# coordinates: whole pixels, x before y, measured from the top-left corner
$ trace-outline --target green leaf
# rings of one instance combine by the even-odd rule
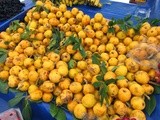
[[[100,55],[96,53],[95,52],[92,56],[92,62],[93,64],[97,64],[100,65],[101,64],[100,59]]]
[[[137,16],[134,16],[134,20],[138,22],[142,21],[141,20],[141,17]]]
[[[0,63],[4,63],[6,60],[8,51],[6,49],[0,48]]]
[[[79,51],[84,59],[87,55],[83,47],[81,45],[79,49],[81,49]]]
[[[146,105],[145,109],[146,113],[150,116],[153,112],[155,110],[156,104],[156,99],[154,95],[152,95],[151,94],[150,99],[147,99],[146,97],[145,101]]]
[[[21,40],[22,39],[30,40],[30,35],[34,33],[34,31],[30,30],[28,26],[24,29],[26,30],[21,34],[20,38],[21,36]]]
[[[7,54],[7,50],[2,48],[0,48],[0,52],[6,52]]]
[[[151,26],[158,26],[160,22],[160,19],[152,19],[150,22]]]
[[[7,55],[5,52],[4,54],[0,54],[0,63],[4,63],[6,61]]]
[[[38,103],[36,104],[41,103],[44,101],[42,100],[37,100],[39,101],[31,100],[29,101],[32,103]]]
[[[73,43],[74,36],[72,35],[68,37],[65,41],[64,45],[66,46]]]
[[[93,85],[95,88],[99,88],[102,84],[102,82],[94,82]]]
[[[51,40],[47,48],[47,49],[52,50],[54,46],[56,46],[57,41],[55,39],[51,39]]]
[[[9,88],[9,91],[15,93],[23,93],[19,90],[14,88]]]
[[[47,13],[49,13],[49,9],[48,9],[45,7],[43,7],[44,11]]]
[[[52,32],[53,34],[48,47],[46,48],[50,51],[57,50],[60,46],[61,48],[60,43],[63,42],[64,34],[63,32],[59,31],[59,29],[53,29]]]
[[[150,21],[149,20],[149,18],[144,18],[146,19],[143,19],[139,22],[142,23]]]
[[[20,20],[14,20],[13,23],[12,21],[9,27],[9,28],[11,31],[12,32],[16,31],[20,26],[19,21]]]
[[[115,24],[114,20],[110,20],[112,21],[109,21],[108,25],[111,26],[113,26]]]
[[[128,15],[124,17],[124,21],[127,21],[131,19],[132,15]]]
[[[160,94],[160,87],[155,85],[153,86],[154,88],[154,94]]]
[[[51,43],[49,45],[50,49],[52,46],[55,46],[57,42],[56,43],[56,39],[51,39]]]
[[[62,40],[65,36],[65,35],[63,31],[60,31],[59,35],[60,33],[60,37]]]
[[[24,97],[23,94],[25,93],[20,93],[16,94],[16,96],[12,99],[8,101],[10,102],[8,102],[11,108],[12,107],[13,107],[19,103]]]
[[[29,38],[29,34],[25,31],[26,32],[22,33],[20,37],[22,38],[20,39],[28,39]]]
[[[107,96],[107,87],[104,83],[100,89],[99,88],[99,93],[101,97],[100,102],[102,106],[103,102]]]
[[[72,59],[68,62],[68,66],[70,70],[71,69],[75,67],[76,67],[76,61]]]
[[[57,120],[66,120],[67,119],[66,116],[65,112],[61,109],[59,107],[59,110],[55,117]]]
[[[93,56],[95,56],[95,57],[100,59],[101,57],[98,53],[94,53]]]
[[[108,95],[108,85],[106,89],[107,89],[107,94],[105,99],[108,106],[109,104],[110,106]]]
[[[57,40],[61,40],[61,33],[59,29],[58,28],[54,28],[52,31],[53,35],[53,39],[54,38]]]
[[[45,8],[47,7],[36,5],[36,7],[34,11],[32,12],[37,12],[46,11],[44,12],[49,13],[49,9]]]
[[[9,41],[5,41],[4,43],[5,45],[9,45],[10,42]]]
[[[104,77],[103,75],[99,75],[95,78],[97,78],[97,80],[101,81],[105,78]]]
[[[59,110],[59,109],[54,103],[50,103],[50,113],[53,118],[58,114]]]
[[[118,24],[123,24],[125,22],[121,19],[119,19],[115,22]]]
[[[80,43],[79,50],[80,51],[84,50],[83,46],[82,46],[80,42],[79,45]]]
[[[75,35],[72,35],[68,37],[65,41],[64,45],[66,46],[70,44],[74,45],[73,46],[73,50],[79,50],[79,51],[84,59],[87,55],[84,48],[82,47],[81,43],[81,39],[80,39],[76,37],[73,36]]]
[[[29,27],[30,26],[26,26],[25,31],[27,32],[31,32],[31,31]]]
[[[81,43],[81,39],[80,39],[77,37],[73,36],[74,39],[72,41],[75,43],[79,43],[80,44]]]
[[[133,21],[127,21],[127,25],[131,27],[133,26]]]
[[[119,66],[114,66],[111,71],[114,72],[118,67]]]
[[[40,12],[42,9],[42,7],[38,5],[36,5],[36,7],[33,12]]]
[[[126,78],[123,76],[117,76],[116,79],[121,80]]]
[[[73,50],[78,50],[80,48],[80,44],[79,43],[75,43],[73,46]]]
[[[102,63],[101,62],[100,68],[102,72],[102,74],[105,74],[107,71],[106,64],[103,60]]]
[[[4,94],[7,94],[8,93],[8,89],[9,87],[7,83],[8,82],[3,82],[0,78],[0,92]]]
[[[110,79],[104,82],[106,83],[104,84],[108,85],[112,83],[114,83],[118,80],[116,79]]]
[[[36,3],[36,0],[32,0],[33,3]]]
[[[68,37],[65,42],[65,46],[71,44],[80,43],[79,39],[73,35],[72,35]]]
[[[26,99],[25,99],[23,104],[22,115],[24,119],[25,120],[32,120],[32,111],[29,101]]]
[[[59,54],[60,50],[59,49],[55,49],[54,52],[58,54]]]
[[[115,28],[114,27],[110,27],[108,30],[109,33],[115,33]]]
[[[138,33],[141,27],[141,24],[136,24],[138,25],[133,26],[134,30]]]
[[[121,24],[119,25],[121,30],[126,31],[127,31],[127,28],[125,24]]]

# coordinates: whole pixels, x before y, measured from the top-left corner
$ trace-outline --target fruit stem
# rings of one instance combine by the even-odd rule
[[[26,100],[30,99],[30,95],[29,95],[25,97]]]
[[[160,86],[160,84],[157,83],[152,81],[149,81],[149,82],[151,85]]]
[[[149,100],[150,100],[150,97],[146,94],[144,94],[145,97]]]
[[[15,89],[18,90],[19,90],[20,86],[19,86]]]
[[[10,89],[9,88],[9,87],[10,86],[6,87],[6,90]]]
[[[129,102],[126,102],[126,104],[128,107],[132,107],[131,106]]]
[[[85,78],[84,81],[87,85],[88,83],[88,82]]]

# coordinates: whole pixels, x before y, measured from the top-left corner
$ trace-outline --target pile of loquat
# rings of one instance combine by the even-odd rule
[[[62,105],[66,105],[68,110],[73,113],[76,118],[81,119],[92,120],[96,119],[101,120],[118,120],[126,116],[134,120],[146,120],[146,117],[143,111],[146,105],[145,102],[146,96],[150,95],[154,92],[154,88],[150,83],[155,77],[156,70],[151,67],[149,60],[144,60],[147,65],[138,63],[133,59],[125,55],[143,40],[147,38],[146,43],[160,45],[160,26],[156,26],[152,27],[148,22],[143,23],[138,34],[132,27],[126,31],[121,30],[118,25],[114,25],[115,33],[108,32],[109,26],[109,21],[100,13],[96,13],[93,18],[83,12],[75,7],[68,11],[65,4],[60,4],[59,6],[55,6],[50,0],[42,1],[38,0],[33,8],[29,10],[24,18],[24,22],[20,22],[13,30],[9,27],[4,31],[0,32],[0,48],[7,50],[7,57],[4,63],[0,63],[0,78],[4,81],[8,82],[9,87],[28,92],[29,98],[34,101],[42,100],[45,102],[51,102],[54,97],[55,99],[56,105],[61,106]],[[105,73],[102,81],[105,82],[115,79],[121,76],[121,79],[111,83],[106,87],[107,91],[107,97],[102,103],[100,102],[102,93],[98,92],[100,88],[96,88],[94,85],[95,82],[99,81],[97,77],[101,72],[100,65],[93,63],[92,55],[95,53],[99,55],[100,61],[104,61],[107,70]],[[80,50],[75,49],[73,44],[71,43],[64,46],[60,47],[59,52],[52,50],[47,50],[51,44],[51,41],[54,36],[53,31],[56,28],[64,33],[63,43],[68,38],[73,35],[81,40],[81,45]],[[80,51],[82,47],[84,48],[86,55],[84,58]],[[72,66],[69,65],[72,61]]]

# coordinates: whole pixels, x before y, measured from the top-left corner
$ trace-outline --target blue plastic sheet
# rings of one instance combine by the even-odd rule
[[[47,103],[33,103],[31,104],[32,110],[32,120],[55,120],[52,117],[49,112],[49,104]],[[0,93],[0,113],[10,108],[8,104],[8,101],[14,97],[14,94],[10,92],[8,94],[4,94]],[[160,104],[159,99],[160,101],[160,95],[156,95],[157,107],[156,105],[155,111],[150,115],[152,116],[148,116],[146,113],[147,117],[147,120],[160,120]],[[61,108],[64,109],[65,112],[67,117],[67,120],[73,120],[73,117],[71,113],[66,110],[67,109]],[[21,108],[22,106],[22,104],[21,103],[16,106],[17,107]]]
[[[82,5],[78,6],[75,7],[77,7],[85,13],[90,15],[92,18],[97,12],[101,12],[105,17],[109,19],[114,18],[123,18],[124,16],[129,14],[134,15],[136,10],[140,7],[134,4],[130,4],[114,2],[110,2],[107,0],[102,0],[101,2],[104,4],[102,8],[98,8],[87,6]],[[35,103],[37,104],[32,104],[33,120],[54,120],[51,116],[49,112],[49,104],[45,103]],[[23,11],[14,17],[6,21],[2,22],[0,22],[0,31],[5,30],[9,25],[11,21],[16,20],[23,20],[24,17],[27,11],[34,5],[31,1],[32,0],[25,0],[25,2],[26,6],[25,6]],[[148,1],[143,7],[146,9],[151,9],[151,17],[154,18],[160,18],[160,0],[148,0]],[[7,95],[3,94],[0,93],[0,112],[1,112],[10,108],[8,105],[7,101],[14,97],[14,94],[9,92]],[[147,117],[147,120],[160,120],[160,95],[156,95],[157,105],[155,111],[151,114],[153,115],[149,116],[146,113]],[[65,112],[67,116],[67,120],[72,120],[73,118],[72,114],[68,112],[68,111],[64,109]],[[21,108],[21,104],[17,105],[19,106],[15,106]]]

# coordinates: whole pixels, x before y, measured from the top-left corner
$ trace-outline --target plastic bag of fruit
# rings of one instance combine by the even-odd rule
[[[139,45],[130,50],[127,54],[127,56],[133,58],[134,60],[140,64],[140,66],[152,68],[157,70],[158,69],[158,65],[160,61],[160,46],[157,44],[150,44],[145,42],[141,42]]]

